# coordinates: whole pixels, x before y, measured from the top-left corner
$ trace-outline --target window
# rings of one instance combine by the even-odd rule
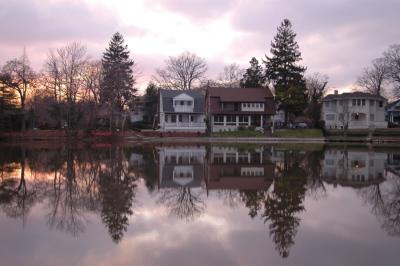
[[[190,121],[193,122],[194,122],[194,116],[190,116]]]
[[[374,121],[374,114],[370,114],[370,121]]]
[[[248,122],[248,116],[240,115],[239,118],[239,123],[243,124],[247,124]]]
[[[174,122],[175,124],[176,120],[176,115],[172,114],[174,115],[171,115],[171,122]]]
[[[370,100],[370,106],[374,106],[375,101],[374,100]]]
[[[383,107],[383,101],[379,101],[379,107]]]
[[[354,120],[359,120],[359,115],[360,114],[356,113],[354,115]]]
[[[178,117],[179,122],[182,122],[183,120],[183,116],[181,115],[177,115]]]
[[[232,115],[228,115],[227,118],[227,124],[236,124],[236,116]]]
[[[190,106],[192,106],[192,101],[187,101],[187,105]]]
[[[334,120],[335,120],[335,114],[327,114],[326,116],[326,120],[331,120],[329,121]]]
[[[365,99],[362,99],[362,106],[365,106]]]
[[[174,106],[178,106],[178,101],[174,101]]]
[[[180,101],[180,105],[183,106],[184,105],[184,101]]]
[[[357,106],[361,106],[361,99],[357,99]]]
[[[217,115],[215,116],[214,117],[214,124],[223,124],[224,120],[224,117],[221,115]]]
[[[353,99],[352,101],[352,105],[355,106],[356,106],[356,99]]]

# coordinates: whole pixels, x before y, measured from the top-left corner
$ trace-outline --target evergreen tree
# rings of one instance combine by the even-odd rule
[[[106,51],[103,55],[102,62],[102,80],[100,88],[100,94],[101,102],[109,104],[110,112],[110,129],[113,129],[113,118],[115,110],[120,112],[124,110],[126,106],[130,106],[133,104],[135,95],[137,90],[134,86],[135,80],[133,73],[134,61],[130,57],[128,47],[124,43],[124,37],[119,33],[115,33],[112,38]]]
[[[261,87],[264,85],[265,81],[265,75],[264,77],[262,66],[260,66],[258,61],[254,56],[250,61],[250,68],[246,69],[245,73],[240,81],[240,85],[241,87],[254,88]]]
[[[154,83],[150,82],[147,87],[146,90],[145,96],[146,102],[144,108],[144,120],[147,122],[153,122],[154,117],[157,111],[157,99],[158,89],[156,85]]]
[[[265,75],[268,81],[274,86],[276,99],[280,105],[280,109],[284,109],[286,122],[287,122],[289,112],[298,116],[303,111],[306,106],[307,101],[306,94],[306,85],[304,75],[306,68],[297,64],[302,59],[298,44],[295,40],[296,35],[292,28],[291,22],[286,18],[277,29],[277,34],[271,44],[271,57],[266,56],[265,65]]]

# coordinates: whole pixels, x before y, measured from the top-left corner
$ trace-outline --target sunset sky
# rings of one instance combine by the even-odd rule
[[[87,46],[89,54],[94,58],[100,58],[114,32],[119,31],[124,35],[133,57],[142,72],[138,86],[143,90],[156,68],[162,67],[166,58],[188,50],[207,60],[209,78],[215,78],[226,64],[237,63],[243,67],[248,67],[248,62],[253,56],[260,60],[268,52],[277,27],[284,18],[290,19],[296,32],[303,59],[302,63],[308,67],[307,73],[319,72],[329,76],[329,87],[342,89],[352,87],[364,67],[368,66],[371,60],[380,56],[389,45],[400,42],[400,1],[396,0],[329,0],[295,0],[289,1],[267,0],[131,0],[0,0],[0,67],[7,60],[20,55],[25,45],[32,65],[37,70],[41,70],[49,49],[55,49],[70,42],[77,41]]]

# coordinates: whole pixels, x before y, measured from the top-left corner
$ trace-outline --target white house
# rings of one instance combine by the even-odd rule
[[[170,131],[191,132],[205,132],[206,130],[204,100],[204,95],[199,91],[162,90],[160,89],[158,102],[159,118],[159,123],[160,131],[166,132]]]
[[[326,129],[364,129],[383,128],[387,128],[387,123],[385,120],[385,111],[386,99],[382,96],[370,94],[371,93],[357,92],[345,93],[339,94],[336,90],[335,93],[325,96],[322,101],[323,102],[321,118],[324,120]]]

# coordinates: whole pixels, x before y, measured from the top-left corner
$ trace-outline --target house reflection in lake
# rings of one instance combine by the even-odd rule
[[[374,152],[366,150],[348,150],[344,149],[340,150],[336,149],[329,149],[324,152],[323,167],[323,178],[327,183],[332,183],[336,186],[338,184],[342,186],[361,187],[379,183],[385,180],[384,176],[385,166],[387,158],[387,154],[382,152]]]
[[[212,146],[211,151],[209,164],[207,167],[207,176],[206,185],[208,190],[220,189],[255,190],[267,190],[270,186],[272,184],[275,165],[267,160],[262,147],[252,150],[243,150],[233,147],[226,147]]]
[[[189,187],[201,187],[205,173],[205,166],[206,150],[204,146],[184,146],[180,147],[165,147],[157,148],[158,152],[159,166],[159,188]]]

